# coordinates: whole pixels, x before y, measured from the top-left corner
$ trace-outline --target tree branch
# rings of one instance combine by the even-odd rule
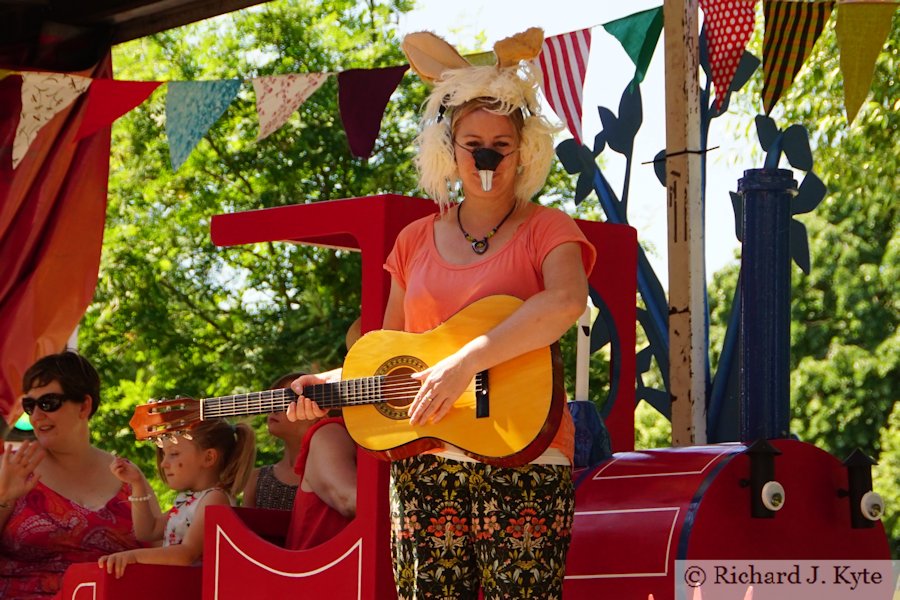
[[[234,165],[229,156],[220,149],[213,140],[211,136],[208,134],[203,137],[205,137],[216,154],[237,179],[243,183],[246,188],[246,191],[249,197],[254,198],[257,196],[250,181],[246,179]]]
[[[158,282],[160,286],[168,291],[189,308],[193,314],[195,314],[205,322],[212,326],[216,331],[223,335],[230,334],[224,330],[213,318],[207,315],[205,311],[200,308],[190,297],[164,279],[159,279]],[[228,313],[228,310],[222,308],[222,312]]]

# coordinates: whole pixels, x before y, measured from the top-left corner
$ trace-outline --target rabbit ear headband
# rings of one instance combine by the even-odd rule
[[[402,46],[413,70],[426,82],[434,86],[425,105],[419,138],[420,154],[416,161],[420,176],[420,185],[444,207],[449,203],[448,183],[458,178],[455,168],[449,123],[443,120],[445,113],[473,99],[484,98],[496,101],[496,112],[508,115],[519,109],[526,120],[523,150],[520,156],[520,165],[536,167],[521,179],[521,190],[517,185],[517,195],[527,201],[543,186],[552,156],[552,126],[539,116],[539,104],[537,98],[538,80],[530,61],[540,53],[543,41],[543,31],[538,28],[531,28],[494,44],[497,65],[479,66],[471,64],[444,40],[430,32],[410,33],[403,39]],[[548,141],[538,140],[538,133],[545,134]]]
[[[543,31],[538,28],[532,28],[498,42],[493,46],[497,61],[495,66],[477,66],[470,63],[443,39],[430,32],[409,33],[402,42],[402,48],[409,60],[411,68],[427,83],[434,86],[425,109],[425,119],[440,119],[445,111],[478,97],[497,99],[501,106],[501,112],[508,113],[517,108],[534,112],[537,108],[536,91],[538,86],[530,65],[522,61],[530,61],[540,53],[543,40]]]
[[[402,48],[410,62],[411,67],[426,83],[434,83],[440,79],[445,70],[471,67],[474,66],[464,58],[446,41],[430,32],[409,33],[402,42]],[[516,34],[494,44],[494,52],[497,58],[496,69],[517,67],[520,61],[533,59],[540,53],[543,41],[543,31],[538,28],[530,28],[524,32]]]
[[[532,28],[497,42],[494,46],[496,65],[478,66],[471,64],[443,39],[429,32],[409,33],[403,40],[402,47],[410,62],[410,67],[427,83],[435,86],[427,104],[424,118],[428,119],[435,118],[439,121],[447,110],[479,97],[496,99],[501,104],[501,112],[508,114],[517,108],[534,112],[536,108],[536,81],[529,65],[522,61],[530,61],[540,53],[543,40],[543,31],[538,28]]]

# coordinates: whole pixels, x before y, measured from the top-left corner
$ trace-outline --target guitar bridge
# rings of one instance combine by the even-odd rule
[[[485,418],[490,416],[489,394],[488,377],[488,372],[484,371],[477,374],[475,382],[476,384],[475,396],[476,402],[476,418]]]

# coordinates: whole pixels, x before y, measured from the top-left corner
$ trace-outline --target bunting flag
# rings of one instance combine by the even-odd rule
[[[583,87],[590,53],[591,33],[588,28],[546,38],[543,43],[542,50],[538,58],[542,76],[541,83],[544,95],[557,116],[563,120],[577,143],[582,144],[582,103]]]
[[[230,104],[236,95],[242,80],[230,80],[200,81],[191,82],[183,81],[169,82],[166,99],[166,130],[170,151],[170,160],[174,171],[178,169],[209,128],[214,124]]]
[[[626,17],[609,22],[603,25],[604,29],[620,42],[626,53],[630,57],[636,68],[635,74],[629,87],[630,92],[643,81],[657,44],[664,23],[662,6],[656,8],[642,11]]]
[[[838,46],[840,50],[840,66],[844,81],[845,107],[848,123],[852,123],[870,88],[876,60],[890,31],[893,14],[898,7],[897,2],[867,3],[857,3],[845,2],[840,4],[837,13],[836,31]]]
[[[85,77],[74,75],[47,73],[22,72],[21,98],[22,106],[14,140],[12,156],[12,166],[16,169],[40,130],[45,125],[57,114],[66,108],[90,86],[92,79]]]
[[[388,102],[409,66],[405,65],[374,69],[352,69],[340,72],[338,76],[338,98],[341,117],[351,152],[355,157],[368,158],[371,154],[380,129],[381,122]]]
[[[86,97],[86,107],[80,127],[75,137],[75,142],[90,135],[97,131],[109,126],[116,120],[143,102],[163,82],[124,81],[109,79],[94,79]]]
[[[868,92],[876,59],[889,32],[898,0],[764,0],[765,27],[763,104],[768,114],[792,83],[834,10],[838,10],[836,26],[848,121],[852,122]],[[146,99],[162,83],[92,79],[70,74],[22,72],[21,107],[11,152],[13,169],[17,167],[43,126],[87,90],[85,109],[75,137],[78,141],[105,127]],[[583,88],[590,55],[591,27],[546,38],[537,62],[544,96],[578,143],[582,143],[582,106]],[[242,80],[170,82],[166,99],[166,127],[172,167],[176,170],[235,98]],[[372,153],[386,106],[408,66],[404,65],[385,68],[348,70],[338,74],[339,107],[352,154],[366,158]],[[699,0],[704,14],[712,81],[716,94],[716,108],[720,108],[729,91],[754,24],[755,0]],[[251,80],[256,91],[260,141],[281,127],[299,106],[323,85],[330,73],[310,73],[262,77]],[[628,92],[644,80],[663,26],[663,8],[657,7],[603,24],[604,29],[618,40],[636,67]],[[493,51],[465,55],[471,64],[484,65],[496,63]],[[19,73],[0,69],[0,79]]]
[[[716,109],[720,108],[728,92],[739,63],[754,28],[754,9],[756,0],[700,0],[700,5],[703,10],[709,51],[709,59],[716,96]]]
[[[257,111],[260,128],[257,141],[264,139],[282,126],[300,105],[322,86],[328,77],[329,73],[309,73],[268,76],[253,79],[252,83],[257,97]]]
[[[834,4],[833,0],[818,2],[785,2],[777,0],[764,0],[765,27],[763,49],[763,103],[765,114],[769,114],[784,92],[789,88],[820,35],[832,11]]]

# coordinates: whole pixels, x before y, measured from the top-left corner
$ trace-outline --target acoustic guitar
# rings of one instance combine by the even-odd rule
[[[361,337],[351,348],[344,361],[341,381],[304,387],[304,394],[325,410],[341,408],[349,434],[362,447],[389,461],[404,458],[450,443],[480,461],[500,466],[517,466],[532,461],[546,449],[558,429],[565,400],[557,344],[531,351],[479,373],[442,421],[410,426],[408,410],[421,384],[408,375],[428,368],[503,321],[523,303],[512,296],[489,296],[470,305],[433,330],[419,334],[388,330],[372,331]],[[284,411],[298,396],[289,388],[195,400],[190,398],[155,401],[137,407],[130,423],[138,439],[144,440],[184,432],[204,420]]]

